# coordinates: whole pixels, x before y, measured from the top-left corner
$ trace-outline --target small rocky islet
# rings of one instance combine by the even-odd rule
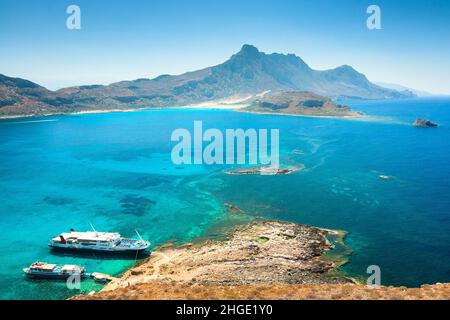
[[[304,169],[304,165],[300,165],[296,167],[283,168],[267,166],[252,167],[248,168],[233,170],[229,171],[224,172],[229,175],[287,175],[301,170]]]
[[[429,128],[437,128],[438,126],[438,124],[427,119],[416,119],[416,121],[412,124],[414,127]]]

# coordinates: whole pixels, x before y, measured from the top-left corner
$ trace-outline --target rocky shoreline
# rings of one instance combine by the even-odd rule
[[[174,283],[185,286],[195,285],[208,286],[234,286],[268,284],[320,284],[333,283],[337,284],[352,283],[350,279],[339,276],[331,272],[335,266],[333,262],[323,258],[325,252],[332,249],[332,245],[325,236],[337,232],[298,224],[278,221],[257,220],[244,225],[237,226],[227,234],[225,240],[216,240],[208,239],[199,243],[191,243],[180,246],[168,245],[161,247],[153,252],[151,257],[125,273],[121,278],[112,281],[101,292],[94,295],[95,298],[106,297],[112,292],[136,286]],[[145,295],[145,291],[140,294]]]
[[[167,244],[154,251],[150,257],[108,284],[100,292],[77,296],[71,299],[84,300],[103,299],[268,299],[450,299],[450,285],[442,284],[415,289],[384,287],[377,289],[367,287],[337,272],[336,268],[342,264],[342,260],[328,259],[326,253],[333,249],[333,245],[326,237],[331,236],[343,238],[345,232],[323,229],[292,223],[278,221],[256,220],[244,225],[237,226],[229,232],[224,240],[209,239],[178,246]]]
[[[349,284],[273,284],[219,286],[215,285],[187,284],[172,282],[156,282],[138,284],[85,296],[78,296],[72,299],[81,300],[450,300],[450,284],[423,285],[419,288],[390,287],[371,288],[363,285]]]

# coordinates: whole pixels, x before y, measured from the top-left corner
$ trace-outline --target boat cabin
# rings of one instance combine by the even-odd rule
[[[57,266],[56,264],[51,264],[43,262],[34,262],[30,267],[31,270],[36,271],[50,272],[54,270]]]

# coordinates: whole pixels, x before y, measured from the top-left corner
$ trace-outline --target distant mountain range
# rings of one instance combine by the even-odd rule
[[[402,92],[408,91],[412,92],[415,95],[419,97],[429,97],[434,95],[434,94],[424,91],[414,89],[406,87],[401,85],[389,83],[379,82],[373,82],[376,84],[380,86],[385,88],[400,91],[404,91]]]
[[[88,110],[102,110],[176,106],[193,104],[224,99],[239,99],[248,100],[268,92],[274,93],[286,91],[306,91],[332,98],[347,97],[366,99],[391,99],[411,97],[415,94],[408,90],[400,91],[382,87],[370,82],[363,74],[346,65],[330,70],[320,71],[312,69],[300,58],[292,54],[265,54],[252,45],[244,45],[241,50],[225,62],[219,65],[179,75],[162,75],[153,79],[141,79],[119,82],[108,85],[94,85],[71,87],[52,91],[27,80],[0,75],[0,116],[37,115],[74,112]]]

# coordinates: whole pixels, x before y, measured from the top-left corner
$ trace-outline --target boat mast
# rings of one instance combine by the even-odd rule
[[[139,233],[137,229],[135,229],[135,231],[141,241],[144,241],[140,234]]]
[[[89,223],[92,229],[96,234],[97,232],[93,225],[91,224],[93,223]]]

